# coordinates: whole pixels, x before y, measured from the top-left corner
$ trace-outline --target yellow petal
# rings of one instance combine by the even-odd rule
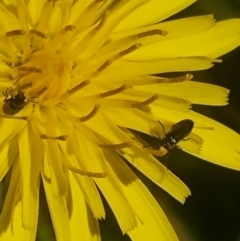
[[[33,218],[34,228],[28,230],[24,225],[22,214],[23,208],[22,203],[20,197],[20,186],[21,182],[20,178],[19,161],[15,161],[12,169],[11,178],[10,184],[8,190],[4,204],[0,219],[0,236],[1,240],[18,241],[20,236],[22,240],[30,241],[34,241],[36,236],[37,222],[38,218],[36,214]]]
[[[2,180],[15,160],[17,156],[18,152],[18,147],[17,138],[15,137],[7,143],[6,143],[4,147],[1,151],[0,156],[0,179],[2,182]]]
[[[167,92],[162,91],[162,95],[155,86],[155,89],[147,86],[143,86],[145,87],[134,87],[134,89],[129,88],[120,94],[112,97],[111,99],[107,99],[99,100],[99,104],[100,104],[108,109],[111,107],[115,108],[113,109],[117,109],[118,105],[123,108],[138,108],[145,107],[152,103],[152,101],[155,105],[159,105],[163,107],[167,107],[173,109],[181,111],[188,111],[190,107],[190,101],[187,100],[187,98],[183,99],[184,98],[179,98],[174,96],[166,95]],[[147,93],[148,89],[150,89],[151,94]],[[150,101],[150,103],[149,104],[145,104],[145,103]],[[122,103],[122,106],[118,104]],[[142,91],[135,90],[138,89]]]
[[[98,49],[100,49],[107,39],[110,33],[115,29],[118,24],[124,17],[130,13],[138,6],[144,2],[146,0],[134,0],[130,1],[124,0],[120,2],[116,2],[112,11],[111,14],[105,13],[107,14],[106,19],[101,27],[101,31],[97,31],[97,32],[90,40],[86,47],[81,51],[80,56],[83,59],[88,58],[92,56],[96,53]]]
[[[84,241],[99,241],[101,240],[99,227],[97,219],[94,217],[85,200],[85,198],[76,181],[71,173],[70,173],[69,177],[71,190],[72,193],[71,206],[70,223],[71,241],[79,241],[79,239],[83,240]],[[81,228],[81,232],[79,232],[79,228]]]
[[[62,4],[58,2],[57,1],[54,7],[51,12],[47,13],[49,14],[48,27],[49,33],[54,36],[55,35],[59,33],[59,31],[64,27],[62,26],[67,26],[65,25],[66,24],[62,25],[63,18],[64,19],[62,14],[64,9],[63,8]]]
[[[106,144],[118,144],[122,143],[131,142],[131,141],[113,122],[102,112],[101,112],[92,119],[83,124],[90,128],[94,131],[99,134],[103,137],[106,138]],[[98,123],[97,125],[95,124]]]
[[[189,116],[192,120],[196,121],[196,128],[194,132],[203,138],[204,142],[199,155],[195,155],[205,160],[221,166],[237,170],[240,170],[240,148],[238,144],[240,141],[240,135],[222,124],[207,117],[191,111]],[[198,128],[198,125],[203,126],[201,125],[207,126],[206,125],[214,127],[214,130],[206,130]]]
[[[123,233],[126,233],[135,228],[137,224],[136,217],[134,212],[132,208],[129,204],[119,184],[119,180],[118,180],[113,172],[109,169],[108,164],[106,161],[107,171],[108,174],[107,177],[103,179],[95,179],[95,182],[103,194],[112,210],[115,216]]]
[[[9,225],[7,230],[3,233],[0,236],[1,240],[14,241],[19,241],[20,236],[21,238],[21,240],[28,241],[34,241],[36,236],[37,221],[36,223],[35,221],[35,228],[33,229],[26,229],[26,228],[22,226],[21,221],[22,223],[21,211],[22,213],[22,204],[20,201],[16,206],[12,207],[13,210],[12,225]]]
[[[98,190],[92,178],[79,176],[78,174],[75,174],[73,175],[78,185],[78,187],[81,191],[84,197],[84,198],[91,209],[92,213],[96,219],[106,218],[105,217],[105,213],[102,201]]]
[[[65,194],[67,189],[67,184],[63,170],[62,165],[62,156],[57,142],[53,140],[47,139],[48,140],[43,140],[44,147],[47,160],[46,159],[44,165],[49,165],[50,173],[51,171],[51,182],[52,190],[55,196],[57,197]],[[55,111],[53,107],[46,107],[42,113],[42,118],[46,118],[45,115],[49,118],[47,123],[46,119],[44,119],[45,124],[46,134],[48,134],[51,136],[56,136],[58,130],[57,129],[57,116]]]
[[[44,142],[44,148],[46,153],[44,163],[45,166],[49,165],[49,167],[51,175],[51,183],[52,191],[55,197],[58,197],[65,194],[67,189],[67,184],[65,176],[63,171],[61,158],[58,145],[55,141],[49,140],[45,141],[44,139],[43,144]]]
[[[121,186],[122,190],[131,206],[135,212],[137,217],[138,223],[137,228],[128,232],[133,240],[167,240],[171,241],[178,240],[167,218],[161,209],[158,204],[148,190],[142,183],[138,178],[126,164],[118,157],[114,153],[109,151],[105,151],[105,154],[108,161]]]
[[[160,186],[168,192],[178,200],[183,203],[188,195],[190,195],[190,190],[173,174],[167,170],[165,166],[163,166],[160,162],[144,151],[136,145],[135,145],[130,148],[125,148],[119,152],[123,155],[124,159],[125,158],[133,165],[137,168],[145,175],[158,185]],[[145,124],[144,121],[144,115],[130,115],[131,112],[127,109],[125,114],[124,109],[121,109],[119,113],[114,116],[112,111],[107,114],[114,120],[116,125],[123,126],[134,129],[141,130],[145,130],[147,134],[151,132],[149,131],[156,125],[156,121],[155,121],[148,116],[145,117]],[[119,118],[119,116],[125,116],[125,118]],[[108,124],[110,126],[112,125],[109,121]],[[111,113],[111,115],[108,114]]]
[[[13,14],[6,9],[3,4],[0,4],[0,14],[2,17],[1,26],[1,30],[4,35],[7,31],[8,31],[16,29],[21,29],[19,21],[14,14]]]
[[[1,130],[0,140],[0,149],[2,149],[6,143],[10,141],[21,129],[25,127],[27,123],[26,121],[22,121],[11,119],[6,119],[2,118],[0,121],[1,121],[0,126],[1,124]]]
[[[145,151],[134,145],[130,151],[132,152],[128,152],[127,148],[124,149],[125,154],[122,155],[126,159],[134,166],[151,180],[166,191],[175,198],[182,203],[184,203],[186,198],[190,195],[190,191],[186,185],[163,165],[156,159],[151,155]]]
[[[33,22],[33,26],[37,26],[36,25],[38,22],[40,18],[41,14],[44,4],[47,1],[43,0],[39,0],[37,1],[33,0],[29,0],[28,5],[29,14],[30,14],[32,22]]]
[[[42,164],[43,152],[43,146],[41,142],[35,137],[29,128],[24,128],[19,134],[19,147],[20,149],[19,154],[19,158],[21,177],[21,188],[22,208],[22,212],[23,226],[26,228],[31,229],[35,228],[37,217],[38,219],[38,208],[40,180],[40,172]]]
[[[201,16],[185,18],[176,20],[168,21],[152,25],[149,25],[123,31],[111,33],[111,37],[110,42],[108,45],[104,46],[96,53],[96,57],[102,53],[107,52],[106,49],[110,49],[109,45],[113,45],[114,41],[115,43],[114,47],[116,48],[117,41],[123,45],[128,37],[130,42],[131,36],[133,39],[133,35],[137,39],[136,42],[132,42],[129,46],[136,43],[140,43],[147,44],[160,41],[166,41],[166,40],[178,37],[184,37],[193,35],[206,30],[214,26],[215,21],[212,15],[205,16]],[[145,33],[154,30],[163,30],[162,34],[151,35],[140,38],[141,33]],[[113,46],[111,51],[114,51]]]
[[[203,83],[192,81],[185,81],[180,83],[166,84],[157,84],[135,87],[137,89],[142,90],[153,93],[157,93],[166,94],[169,96],[177,97],[192,101],[190,102],[196,104],[208,105],[212,105],[216,106],[229,104],[228,103],[228,96],[229,92],[230,91],[225,88],[215,85]],[[164,107],[164,106],[163,104],[162,107]],[[156,102],[153,103],[156,104]],[[167,107],[169,106],[165,105]]]
[[[212,15],[206,15],[202,16],[197,16],[180,19],[169,21],[162,22],[153,26],[157,26],[161,29],[165,30],[167,33],[166,37],[165,35],[163,41],[167,41],[169,39],[181,37],[185,37],[197,34],[198,33],[205,31],[211,28],[215,25],[215,20]]]
[[[70,229],[68,212],[67,210],[65,198],[63,196],[56,198],[53,194],[51,184],[46,179],[43,174],[42,176],[43,182],[47,200],[48,205],[52,220],[56,238],[59,241],[67,241],[71,240],[71,236]]]
[[[194,2],[196,1],[194,0],[177,0],[179,1],[173,0],[165,1],[153,0],[149,0],[151,1],[146,1],[146,3],[135,9],[135,11],[128,15],[123,20],[118,26],[115,31],[123,31],[123,30],[136,28],[145,25],[149,25],[160,21],[164,19],[169,17],[177,12],[178,12],[185,8]],[[138,17],[141,16],[140,18]]]
[[[128,55],[128,59],[136,59],[141,60],[173,58],[179,56],[207,56],[213,58],[220,56],[232,50],[240,45],[240,19],[233,19],[229,20],[218,22],[211,28],[203,32],[190,36],[183,37],[170,39],[165,41],[160,41],[147,46],[144,46],[141,48]],[[221,41],[218,40],[221,39]]]
[[[213,61],[211,58],[201,57],[168,57],[160,59],[160,58],[153,60],[140,60],[140,55],[144,56],[144,52],[139,52],[139,57],[138,55],[139,60],[132,60],[128,59],[124,60],[120,60],[114,63],[107,68],[96,80],[102,81],[104,80],[113,79],[116,81],[122,80],[144,75],[162,73],[172,72],[193,71],[198,70],[207,69],[213,66]],[[157,51],[153,49],[150,51],[154,52]],[[148,58],[143,57],[146,59]]]
[[[84,137],[81,133],[76,132],[72,137],[73,139],[72,145],[73,149],[69,146],[67,147],[68,153],[76,153],[73,155],[68,154],[70,159],[77,159],[78,162],[81,163],[80,168],[85,171],[90,172],[104,173],[105,171],[101,165],[101,161],[99,161],[103,156],[99,147],[94,146],[87,140]],[[105,213],[102,201],[100,195],[92,178],[88,177],[88,175],[82,176],[80,174],[74,173],[73,175],[79,186],[78,186],[81,190],[85,199],[89,206],[95,218],[102,219],[100,218],[105,218]],[[63,149],[64,151],[64,144],[62,144]],[[79,139],[79,145],[77,144]]]

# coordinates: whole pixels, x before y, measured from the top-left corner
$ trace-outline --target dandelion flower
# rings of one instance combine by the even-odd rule
[[[194,2],[193,0],[168,1],[146,0],[124,0],[120,1],[108,0],[64,0],[60,1],[48,0],[37,1],[33,0],[5,0],[0,4],[1,28],[0,54],[1,60],[0,66],[1,72],[0,86],[3,93],[1,97],[0,132],[1,153],[0,160],[0,181],[11,171],[11,177],[0,219],[0,236],[2,240],[35,240],[38,216],[39,196],[39,185],[43,184],[57,240],[79,240],[79,235],[85,240],[101,240],[98,220],[106,217],[99,191],[103,194],[113,211],[123,233],[127,234],[134,240],[178,240],[169,222],[154,198],[126,162],[133,166],[182,203],[190,193],[189,189],[172,173],[148,152],[130,130],[131,129],[151,134],[154,129],[160,129],[158,119],[162,122],[167,129],[173,123],[185,118],[191,118],[195,123],[195,127],[190,137],[198,141],[194,145],[187,142],[182,145],[183,149],[214,163],[239,170],[239,147],[234,143],[239,143],[239,136],[219,123],[191,111],[190,104],[223,105],[227,103],[228,90],[215,86],[190,81],[192,74],[184,74],[178,78],[170,79],[155,77],[157,73],[193,71],[210,68],[216,62],[220,62],[216,58],[239,46],[240,19],[236,19],[215,23],[213,16],[202,16],[158,23]],[[226,145],[226,151],[218,148]],[[224,160],[227,154],[229,163]]]

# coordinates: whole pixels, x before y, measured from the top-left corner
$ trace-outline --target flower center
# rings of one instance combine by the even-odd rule
[[[31,30],[28,32],[21,30],[14,30],[6,33],[6,46],[12,46],[12,48],[8,48],[9,55],[11,56],[11,64],[16,67],[12,69],[11,75],[15,82],[16,88],[24,90],[27,97],[30,98],[38,98],[38,102],[40,102],[54,98],[55,99],[63,95],[69,87],[71,76],[71,72],[73,65],[73,61],[68,60],[65,55],[57,51],[56,52],[56,46],[62,46],[64,40],[66,35],[63,33],[67,33],[66,29],[71,30],[75,28],[67,27],[57,35],[56,35],[52,41],[44,45],[44,42],[46,35],[36,30]],[[23,42],[22,47],[16,50],[17,42]],[[53,44],[55,48],[50,48]]]
[[[38,51],[34,52],[30,55],[30,60],[23,65],[18,70],[18,79],[19,77],[18,85],[21,89],[21,86],[25,86],[31,83],[31,87],[26,90],[26,94],[31,97],[38,97],[42,96],[42,99],[47,100],[53,98],[57,98],[66,92],[69,86],[70,81],[71,77],[72,61],[67,60],[63,55],[43,50]]]

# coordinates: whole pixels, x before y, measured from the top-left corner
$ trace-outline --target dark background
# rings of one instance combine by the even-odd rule
[[[142,175],[136,172],[141,179],[153,194],[165,212],[179,237],[180,241],[240,241],[240,172],[217,166],[187,154],[180,150],[174,150],[171,154],[168,160],[168,168],[182,180],[190,189],[192,193],[184,205],[180,204],[169,195]],[[220,58],[224,61],[205,71],[193,72],[194,79],[202,82],[211,83],[222,86],[231,90],[229,98],[229,105],[221,107],[199,106],[194,105],[193,110],[212,118],[222,123],[240,133],[240,47]],[[240,0],[200,0],[169,19],[176,19],[191,16],[213,14],[218,21],[230,18],[240,17]],[[107,207],[107,220],[100,222],[103,241],[128,241],[131,239],[126,235],[123,236],[113,215],[109,207]]]
[[[182,205],[161,189],[135,170],[137,174],[153,194],[165,212],[179,237],[180,241],[240,241],[240,172],[235,171],[218,166],[212,164],[187,154],[180,150],[172,151],[167,163],[169,169],[181,179],[191,190],[192,196],[187,199],[186,203]],[[210,117],[222,123],[240,133],[240,48],[239,48],[220,58],[224,61],[207,71],[193,72],[195,80],[219,85],[231,89],[229,105],[222,107],[193,106],[193,110]],[[200,0],[188,8],[169,19],[175,19],[192,16],[200,15],[213,14],[218,21],[230,18],[240,17],[240,0]],[[102,237],[102,241],[131,241],[127,235],[123,236],[114,216],[106,202],[105,202],[107,217],[105,221],[100,221],[100,225]],[[46,220],[46,212],[41,212],[41,210],[47,210],[47,204],[41,201],[40,212],[42,214],[39,219],[39,229],[37,240],[46,240],[46,232],[49,234],[47,240],[54,240],[54,236],[51,230],[51,226]],[[45,239],[41,234],[45,233]]]

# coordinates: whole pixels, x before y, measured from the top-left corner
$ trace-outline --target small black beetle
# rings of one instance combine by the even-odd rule
[[[159,136],[159,139],[157,140],[159,144],[159,149],[161,145],[163,147],[168,151],[174,147],[176,147],[178,142],[182,140],[190,134],[193,128],[194,124],[195,123],[191,120],[189,119],[185,119],[180,121],[175,124],[173,124],[171,130],[167,133],[165,133],[165,130],[161,122],[160,121],[158,122],[162,125],[165,136],[165,137],[161,139]]]
[[[25,96],[24,92],[20,90],[18,90],[17,94],[14,93],[11,87],[9,88],[7,88],[4,92],[3,90],[3,94],[5,97],[4,102],[2,109],[5,115],[13,115],[17,114],[20,110],[24,108],[24,107],[29,101]],[[9,97],[10,95],[10,99]]]
[[[163,124],[159,121],[163,129],[165,136],[166,137],[161,138],[157,132],[159,138],[153,137],[150,138],[152,139],[148,142],[151,143],[150,149],[148,146],[144,146],[144,148],[147,148],[150,153],[154,155],[159,156],[166,155],[164,154],[164,150],[165,148],[165,153],[167,152],[168,153],[167,158],[170,154],[170,150],[176,147],[180,149],[181,149],[177,144],[182,140],[186,140],[183,138],[186,138],[191,132],[195,123],[191,120],[189,119],[185,119],[180,121],[175,124],[173,124],[169,132],[166,133]]]

